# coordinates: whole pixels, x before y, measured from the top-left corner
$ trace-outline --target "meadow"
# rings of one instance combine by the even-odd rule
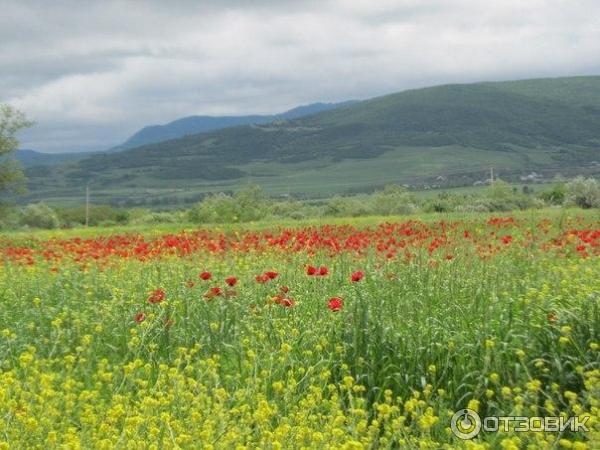
[[[448,449],[595,449],[600,443],[600,219],[597,210],[542,210],[502,214],[427,214],[422,216],[311,220],[197,227],[180,225],[18,232],[0,234],[0,449],[47,448],[362,449],[389,448]],[[456,438],[450,428],[450,417],[461,408],[470,408],[483,416],[585,416],[588,432],[519,432],[514,429],[497,433],[483,432],[470,441]]]

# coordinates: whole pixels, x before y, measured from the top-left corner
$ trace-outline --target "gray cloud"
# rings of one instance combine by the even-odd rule
[[[476,0],[444,0],[216,1],[110,1],[96,2],[66,1],[43,2],[2,0],[0,22],[0,102],[8,102],[20,108],[38,124],[21,135],[23,146],[46,151],[70,151],[103,149],[118,144],[144,124],[162,123],[190,114],[270,113],[313,101],[332,101],[367,97],[438,83],[600,73],[600,3],[595,0],[501,0],[489,3]]]

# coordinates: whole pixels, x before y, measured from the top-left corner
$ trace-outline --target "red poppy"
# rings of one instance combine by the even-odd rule
[[[213,298],[217,296],[220,296],[223,292],[221,288],[219,287],[212,287],[205,293],[204,297],[207,298]]]
[[[264,275],[257,275],[255,278],[256,282],[260,283],[264,283],[268,281],[269,279],[269,277],[263,274]]]
[[[309,265],[308,264],[306,271],[307,275],[312,276],[317,274],[318,270],[316,267]]]
[[[275,279],[278,275],[278,273],[274,271],[268,271],[263,274],[269,279]]]
[[[507,235],[502,238],[503,245],[504,244],[509,244],[512,240],[513,239],[511,235]]]
[[[293,307],[295,303],[293,299],[288,298],[284,298],[279,302],[282,306],[287,307]]]
[[[237,279],[236,277],[232,276],[227,278],[226,277],[225,281],[228,285],[232,287],[236,285],[238,280]]]
[[[580,252],[584,252],[586,249],[585,245],[579,245],[576,247],[576,251]]]
[[[357,272],[352,273],[351,277],[351,281],[353,282],[357,282],[363,279],[364,277],[364,272],[360,271],[355,271]]]
[[[343,306],[343,300],[338,297],[334,297],[328,300],[328,307],[331,311],[336,312],[341,310]]]
[[[323,266],[322,265],[319,269],[319,274],[320,276],[324,276],[328,275],[329,272],[327,267]]]
[[[206,281],[211,279],[212,278],[212,274],[209,272],[205,271],[199,274],[199,278]]]
[[[150,293],[150,295],[148,298],[148,302],[152,304],[160,303],[161,302],[165,300],[166,296],[166,294],[164,290],[160,288],[158,288]]]
[[[284,285],[280,287],[280,291],[285,294],[286,293],[288,293],[290,289],[288,286]]]
[[[146,316],[143,312],[139,312],[134,315],[134,321],[138,323],[139,323],[143,322],[146,318]]]

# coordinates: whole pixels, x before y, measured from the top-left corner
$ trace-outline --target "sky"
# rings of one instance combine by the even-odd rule
[[[104,150],[120,143],[143,126],[168,122],[189,115],[231,115],[280,112],[302,104],[367,98],[412,88],[448,83],[579,75],[600,75],[600,0],[310,0],[84,1],[52,1],[0,0],[0,103],[7,103],[23,111],[36,125],[20,135],[21,147],[48,152],[64,152]]]

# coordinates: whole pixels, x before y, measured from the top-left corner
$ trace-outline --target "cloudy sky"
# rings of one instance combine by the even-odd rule
[[[51,152],[100,150],[119,144],[143,125],[164,123],[186,115],[203,114],[211,115],[279,112],[309,102],[367,98],[405,89],[443,83],[574,75],[600,74],[600,0],[308,0],[286,1],[277,0],[117,1],[54,1],[0,0],[0,103],[14,104],[38,124],[21,135],[22,147]]]

